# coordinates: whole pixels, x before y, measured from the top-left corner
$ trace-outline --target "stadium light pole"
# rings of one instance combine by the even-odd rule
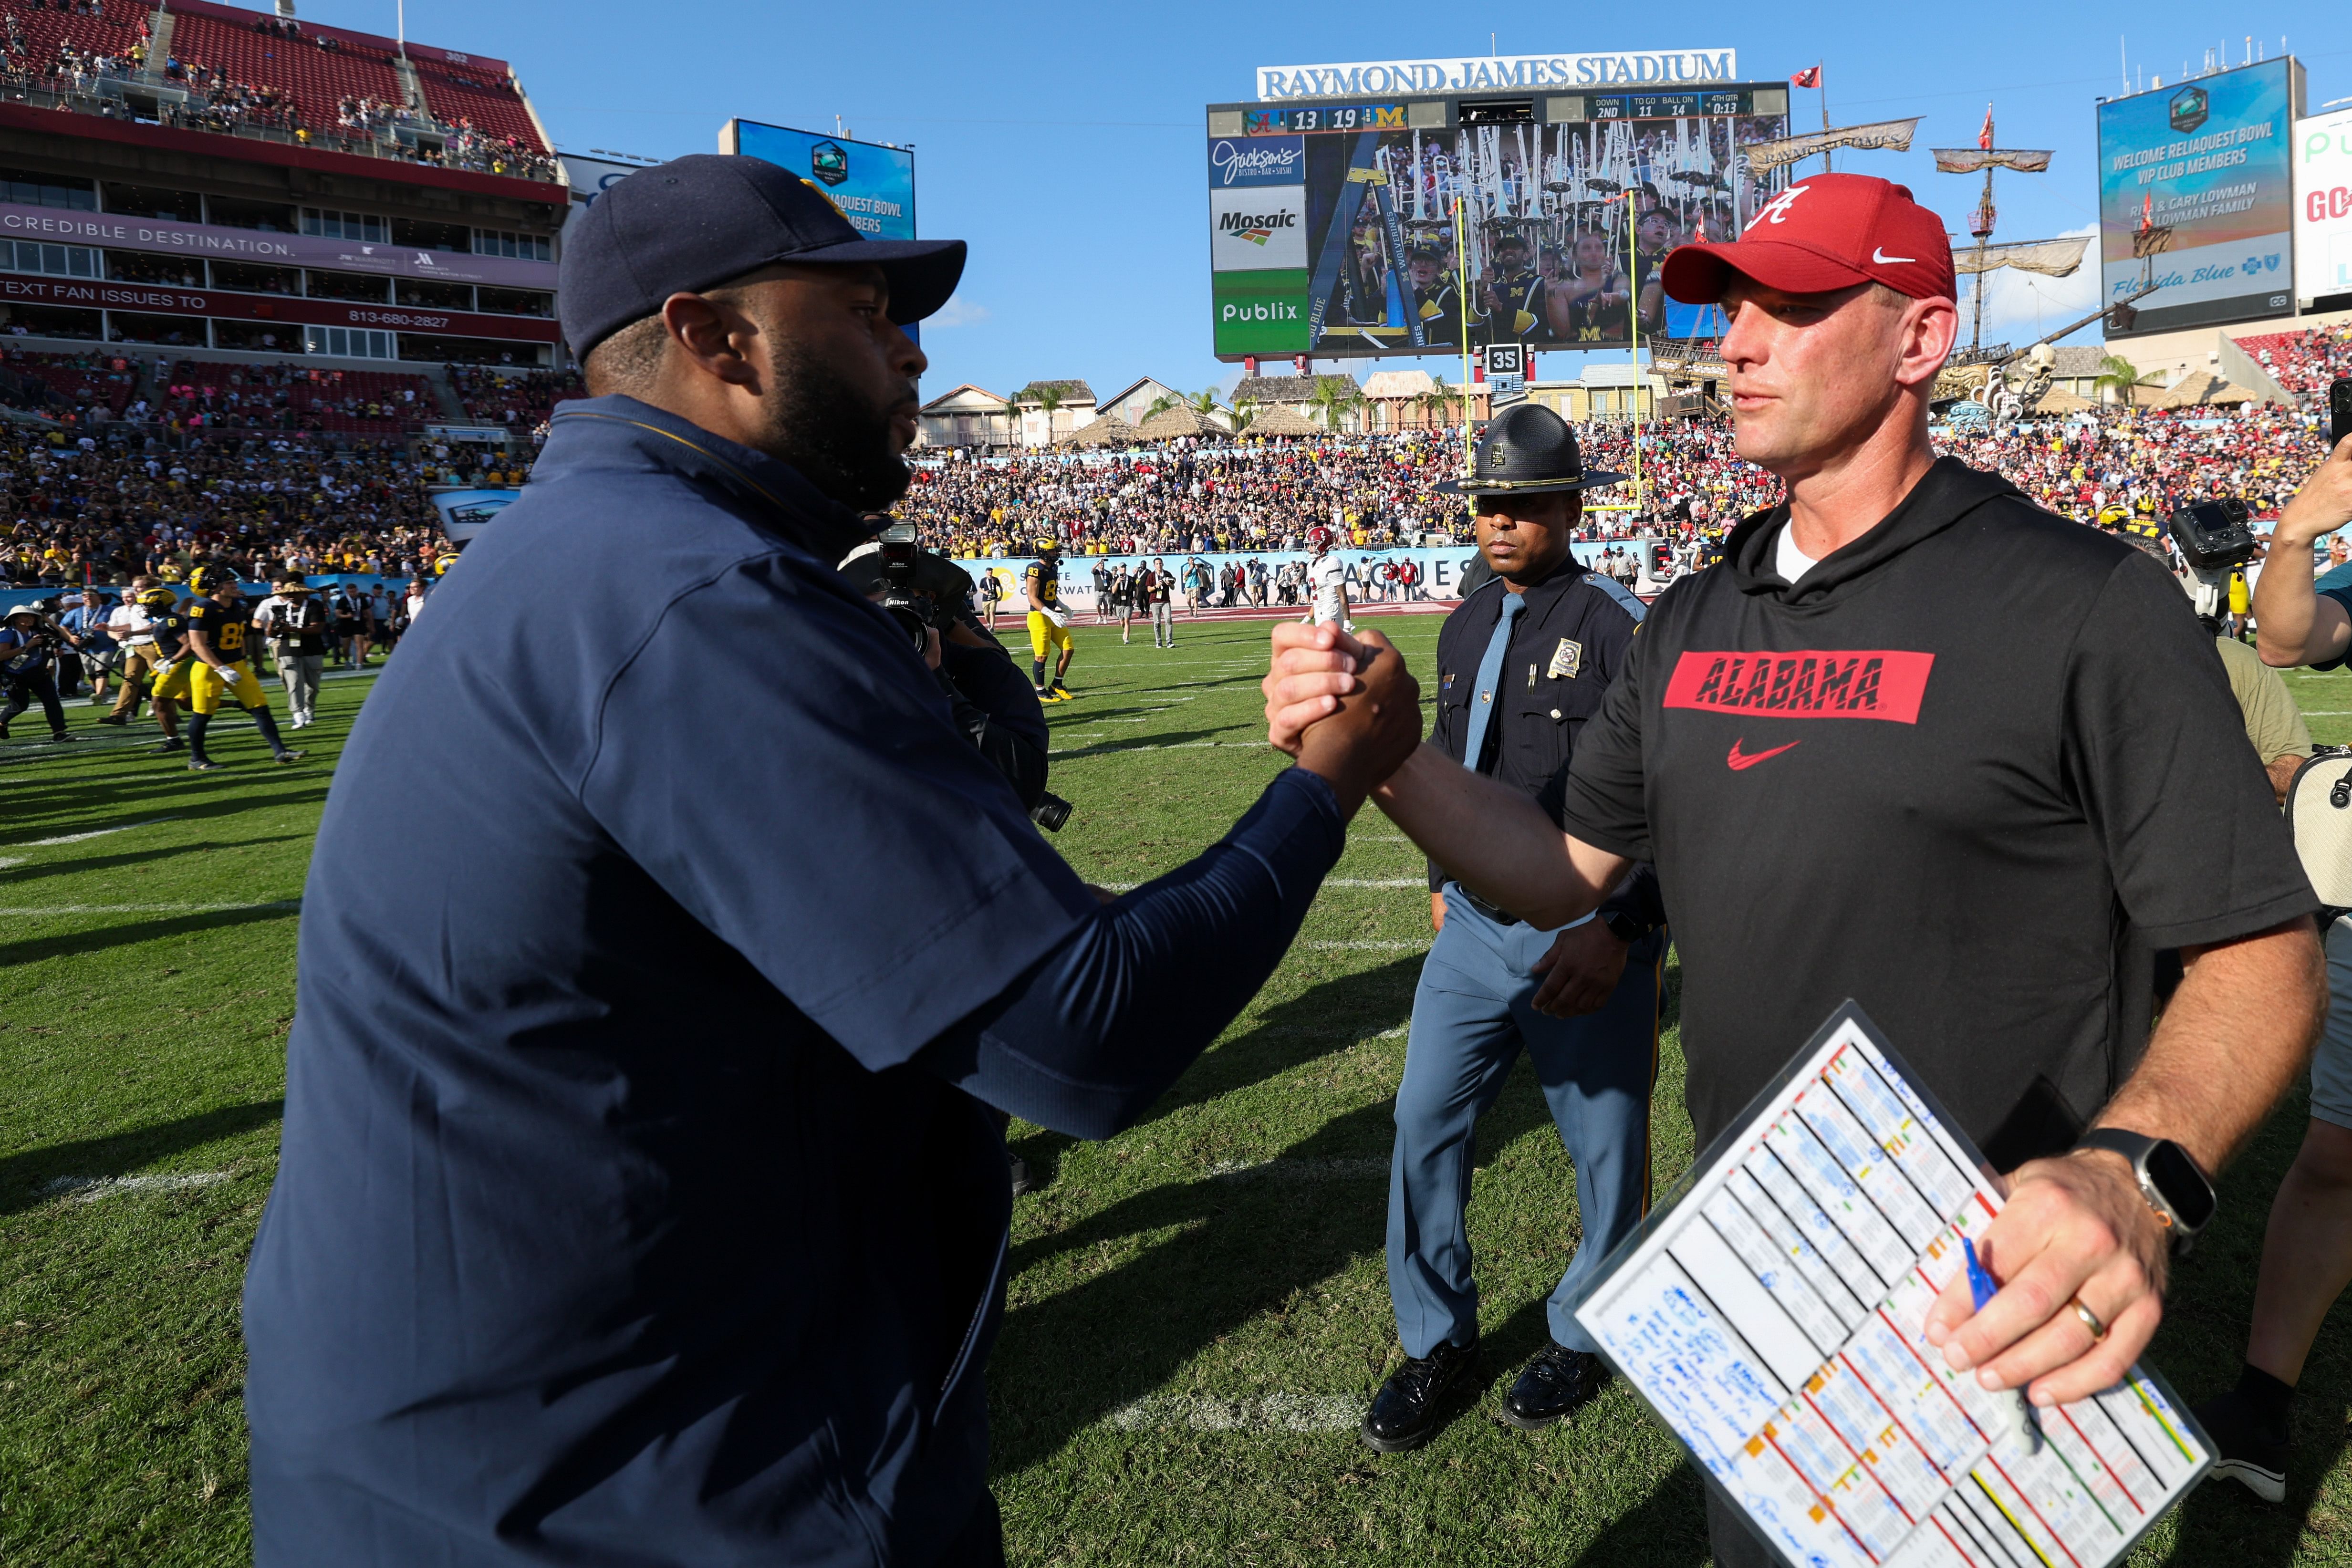
[[[1464,202],[1457,189],[1454,203],[1454,230],[1457,256],[1457,301],[1463,362],[1463,398],[1465,413],[1463,478],[1469,478],[1473,473],[1471,398],[1473,384],[1472,375],[1466,260],[1467,245],[1464,228]]]

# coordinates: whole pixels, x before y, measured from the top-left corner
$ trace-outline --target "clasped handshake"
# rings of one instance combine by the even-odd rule
[[[1423,733],[1418,685],[1399,651],[1377,631],[1350,635],[1336,626],[1278,622],[1273,635],[1274,663],[1263,684],[1271,744],[1327,781],[1339,798],[1343,815],[1351,817],[1370,793],[1401,767],[1420,744]]]

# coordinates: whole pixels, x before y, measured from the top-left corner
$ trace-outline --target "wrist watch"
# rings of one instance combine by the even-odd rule
[[[1621,910],[1605,915],[1601,923],[1612,935],[1629,946],[1638,942],[1652,933],[1655,928],[1641,921],[1629,912]]]
[[[2074,1145],[2077,1150],[2096,1149],[2118,1154],[2130,1164],[2139,1190],[2166,1229],[2173,1250],[2181,1251],[2212,1218],[2218,1205],[2214,1188],[2190,1155],[2176,1143],[2116,1127],[2098,1127],[2084,1134]]]

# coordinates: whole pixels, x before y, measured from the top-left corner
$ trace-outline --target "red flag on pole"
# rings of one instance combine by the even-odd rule
[[[2144,195],[2143,209],[2140,228],[2145,230],[2152,227],[2152,193]]]
[[[1990,151],[1994,146],[1994,125],[1992,107],[1989,102],[1987,115],[1979,135],[1979,142],[1980,150]]]
[[[1790,79],[1793,86],[1808,89],[1818,89],[1821,84],[1822,67],[1817,64],[1814,68],[1810,68],[1794,74]]]

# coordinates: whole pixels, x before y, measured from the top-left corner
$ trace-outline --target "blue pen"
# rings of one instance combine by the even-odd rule
[[[1980,1262],[1971,1239],[1963,1237],[1963,1249],[1970,1286],[1974,1310],[1981,1311],[1997,1293],[1998,1286]]]
[[[1971,1239],[1962,1237],[1963,1249],[1969,1281],[1974,1310],[1980,1311],[1996,1296],[1999,1286],[1980,1262]],[[2021,1424],[2032,1451],[2038,1452],[2043,1439],[2038,1416],[2023,1390],[2019,1389],[2017,1397],[2022,1417]]]

